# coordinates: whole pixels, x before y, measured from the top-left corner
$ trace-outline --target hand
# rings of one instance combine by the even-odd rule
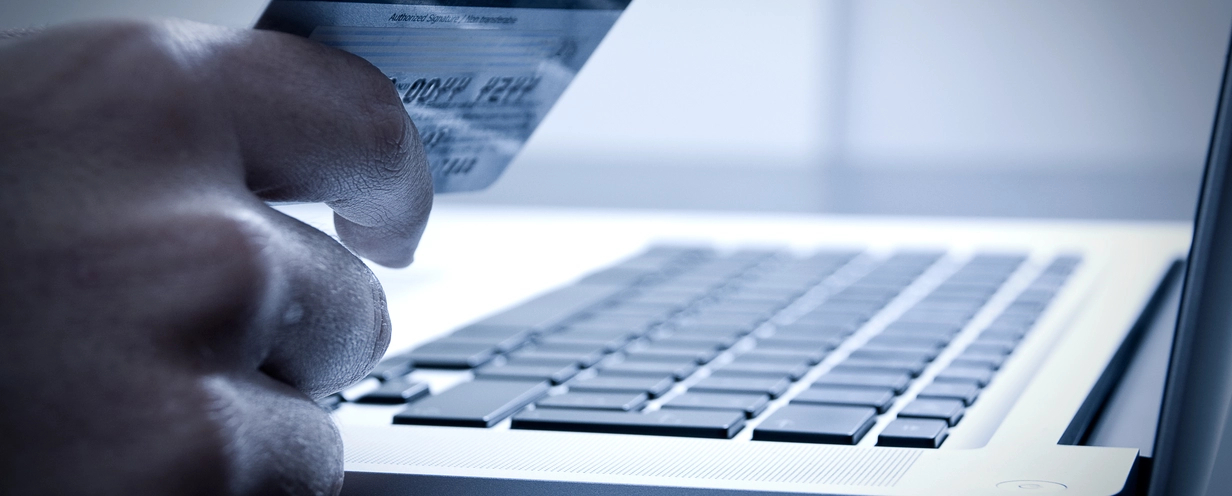
[[[362,378],[386,350],[390,329],[382,289],[364,263],[332,238],[268,207],[263,200],[325,202],[333,208],[341,242],[358,254],[389,267],[409,265],[433,202],[431,180],[418,136],[387,77],[359,58],[292,36],[170,22],[75,25],[0,41],[0,362],[0,494],[330,494],[339,491],[342,475],[340,436],[327,415],[312,402]]]

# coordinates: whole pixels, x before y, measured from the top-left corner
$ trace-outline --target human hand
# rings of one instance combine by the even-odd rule
[[[383,293],[374,276],[356,256],[328,236],[266,206],[265,200],[325,202],[335,210],[335,225],[343,243],[362,256],[389,267],[409,265],[432,205],[431,181],[419,137],[388,80],[371,65],[351,55],[287,35],[167,21],[75,25],[0,41],[0,318],[0,390],[8,401],[0,412],[0,494],[331,494],[341,488],[341,440],[329,417],[312,402],[363,377],[386,350],[390,329]]]

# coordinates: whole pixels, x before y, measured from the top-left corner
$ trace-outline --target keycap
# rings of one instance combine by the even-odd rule
[[[467,369],[477,367],[486,363],[495,357],[498,350],[494,344],[478,342],[460,341],[453,341],[446,338],[427,343],[414,349],[407,355],[417,368]]]
[[[823,356],[835,348],[841,343],[842,339],[796,339],[771,337],[757,340],[756,348],[759,350],[789,350],[801,352],[810,352],[819,356]]]
[[[540,360],[557,359],[572,360],[582,367],[588,367],[600,361],[606,355],[607,351],[602,345],[571,343],[547,343],[549,344],[529,346],[511,353],[509,357],[531,360]]]
[[[692,325],[730,325],[751,330],[756,328],[766,321],[770,316],[758,313],[746,313],[724,312],[716,310],[711,310],[704,313],[699,313],[688,318],[688,322]]]
[[[616,375],[623,375],[658,376],[671,375],[678,380],[686,378],[697,370],[699,366],[696,362],[691,360],[674,362],[656,361],[644,361],[626,358],[626,360],[621,362],[602,365],[601,369],[607,374]]]
[[[495,365],[488,365],[474,370],[474,376],[482,378],[505,379],[527,379],[548,380],[555,384],[560,384],[577,375],[581,368],[574,364],[558,365],[539,365],[528,362],[515,361],[509,364]]]
[[[755,349],[739,355],[733,359],[732,364],[739,363],[762,363],[787,368],[793,370],[799,367],[810,368],[814,363],[811,356],[793,355],[778,353],[762,352]]]
[[[513,381],[484,379],[461,383],[442,393],[427,397],[413,403],[392,418],[395,424],[433,425],[467,427],[490,427],[546,394],[550,385],[545,381]]]
[[[796,320],[795,324],[802,325],[824,326],[847,327],[858,327],[869,319],[864,313],[840,312],[813,312],[802,316]]]
[[[741,339],[739,336],[727,335],[710,336],[706,335],[699,335],[682,334],[678,335],[669,335],[655,339],[653,343],[656,347],[674,348],[697,349],[707,347],[720,350],[729,348]]]
[[[982,353],[1008,355],[1012,353],[1016,347],[1016,343],[986,339],[978,339],[967,347],[965,351],[969,351],[975,353]]]
[[[550,344],[583,345],[603,348],[606,352],[611,352],[619,350],[625,347],[630,341],[629,337],[624,335],[618,336],[592,335],[577,333],[556,333],[546,336],[539,337],[536,341],[540,344]]]
[[[683,361],[693,361],[699,364],[708,363],[719,355],[722,351],[708,347],[691,349],[681,348],[667,348],[655,346],[653,343],[646,346],[626,350],[628,357],[638,360],[647,361],[664,361],[676,363]]]
[[[595,338],[602,336],[613,338],[622,336],[630,340],[643,336],[648,329],[642,327],[631,328],[626,325],[621,325],[603,322],[589,321],[584,321],[570,324],[552,335],[565,334],[591,336]]]
[[[604,393],[571,392],[564,394],[545,397],[535,404],[540,408],[563,408],[624,411],[634,411],[640,409],[646,404],[648,397],[645,393]]]
[[[895,399],[895,392],[888,388],[866,387],[847,387],[819,386],[815,385],[802,392],[791,400],[792,403],[811,404],[820,404],[873,407],[880,413],[884,413],[893,403]]]
[[[951,365],[937,374],[935,381],[939,382],[971,382],[976,384],[981,387],[986,386],[991,380],[995,372],[991,369],[978,367],[960,366]]]
[[[873,347],[893,347],[916,348],[927,348],[940,349],[946,346],[949,342],[949,338],[943,338],[924,336],[913,336],[898,334],[880,335],[875,336],[868,341],[866,346]]]
[[[385,381],[376,389],[355,400],[358,403],[381,404],[400,404],[413,402],[429,395],[429,388],[427,383],[414,381],[404,378],[396,378]]]
[[[758,394],[734,394],[699,392],[689,391],[666,402],[662,408],[735,410],[742,411],[747,418],[752,418],[764,411],[770,401],[769,396]]]
[[[723,393],[749,393],[766,394],[775,399],[782,394],[791,386],[791,382],[788,378],[758,377],[709,376],[690,387],[689,391]]]
[[[918,360],[914,361],[902,360],[879,360],[860,358],[848,358],[837,365],[834,370],[849,372],[865,372],[870,371],[879,372],[890,371],[905,372],[910,374],[914,377],[918,376],[928,364]]]
[[[545,408],[521,412],[513,417],[512,428],[563,431],[651,435],[707,438],[730,439],[746,425],[744,412],[732,410],[700,410],[668,409],[639,413]]]
[[[744,357],[754,356],[769,357],[765,359],[780,362],[790,362],[805,361],[810,365],[814,365],[821,362],[826,355],[826,351],[802,349],[802,350],[778,348],[756,348],[751,351],[745,353],[739,356]]]
[[[939,353],[941,349],[930,347],[918,347],[896,346],[866,344],[852,352],[851,356],[856,356],[864,358],[893,357],[904,359],[910,359],[921,360],[929,362],[935,359]]]
[[[988,328],[981,332],[979,336],[981,339],[985,338],[1017,344],[1026,334],[1026,330],[1018,328]]]
[[[764,420],[754,431],[753,440],[854,445],[859,441],[875,423],[876,413],[875,408],[842,406],[790,404],[776,411]]]
[[[850,325],[837,325],[806,323],[796,323],[777,326],[774,336],[787,337],[799,337],[803,338],[812,337],[823,338],[830,337],[838,339],[843,339],[854,333],[858,328],[858,326]]]
[[[675,337],[696,336],[735,337],[743,336],[753,331],[758,326],[751,326],[739,324],[717,324],[711,323],[707,324],[685,323],[681,323],[675,325],[670,334]]]
[[[448,340],[484,342],[494,345],[500,352],[509,351],[517,348],[529,341],[534,334],[531,329],[522,327],[481,325],[472,325],[456,330],[448,336]]]
[[[794,367],[787,367],[777,364],[750,362],[743,362],[732,367],[730,363],[720,368],[710,370],[711,376],[758,378],[765,378],[786,379],[792,381],[797,380],[809,371],[807,366]]]
[[[662,376],[621,376],[602,374],[582,379],[576,379],[568,383],[569,391],[590,392],[645,392],[651,397],[658,397],[670,390],[674,384],[674,377],[666,375]]]
[[[961,331],[961,327],[950,324],[924,323],[903,322],[896,322],[887,326],[882,334],[893,334],[898,333],[916,335],[941,336],[947,336],[951,337],[957,334]]]
[[[383,381],[404,376],[410,373],[412,368],[412,359],[408,356],[399,355],[384,358],[373,370],[369,372],[369,377],[373,377]]]
[[[905,418],[926,418],[946,421],[951,426],[956,425],[961,419],[965,411],[964,401],[955,399],[921,398],[912,401],[899,411],[897,416]]]
[[[542,295],[512,308],[483,319],[475,324],[483,325],[517,327],[545,331],[559,326],[568,318],[598,305],[625,291],[625,285],[583,284],[564,287]]]
[[[954,365],[985,368],[996,370],[1000,368],[1007,356],[1000,354],[992,354],[966,351],[958,356],[952,363]]]
[[[926,386],[917,396],[923,398],[955,399],[961,401],[968,406],[974,403],[980,392],[980,388],[975,383],[967,382],[935,382]]]
[[[897,394],[901,394],[907,387],[911,380],[910,374],[894,372],[838,372],[832,371],[823,375],[814,382],[815,385],[867,387],[884,387],[892,390]]]

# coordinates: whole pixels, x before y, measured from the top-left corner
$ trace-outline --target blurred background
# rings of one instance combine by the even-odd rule
[[[441,203],[497,204],[919,215],[1185,220],[1192,217],[1232,21],[1232,0],[913,0],[636,0],[505,175],[487,192],[439,197]],[[173,16],[233,26],[249,26],[263,6],[263,0],[44,0],[0,2],[0,29],[102,17]]]

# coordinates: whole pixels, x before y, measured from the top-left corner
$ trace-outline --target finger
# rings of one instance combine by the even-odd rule
[[[237,377],[212,377],[203,381],[203,386],[213,401],[214,419],[223,438],[228,442],[231,467],[228,475],[229,493],[248,495],[335,495],[340,491],[343,477],[342,448],[340,435],[327,413],[305,398],[303,394],[283,384],[258,374]]]
[[[280,313],[269,336],[269,352],[260,367],[263,372],[315,398],[331,394],[361,379],[383,355],[390,341],[391,329],[384,294],[376,277],[365,264],[323,232],[261,204],[262,215],[277,234],[270,237],[268,258],[274,261],[281,289]]]
[[[235,126],[250,188],[266,200],[325,202],[335,210],[337,229],[343,242],[363,256],[383,265],[398,267],[410,264],[432,205],[432,182],[418,132],[406,113],[390,81],[373,66],[358,57],[293,36],[269,32],[236,32],[224,42],[213,42],[219,49],[210,52],[208,64],[222,92],[218,100],[227,106]]]

